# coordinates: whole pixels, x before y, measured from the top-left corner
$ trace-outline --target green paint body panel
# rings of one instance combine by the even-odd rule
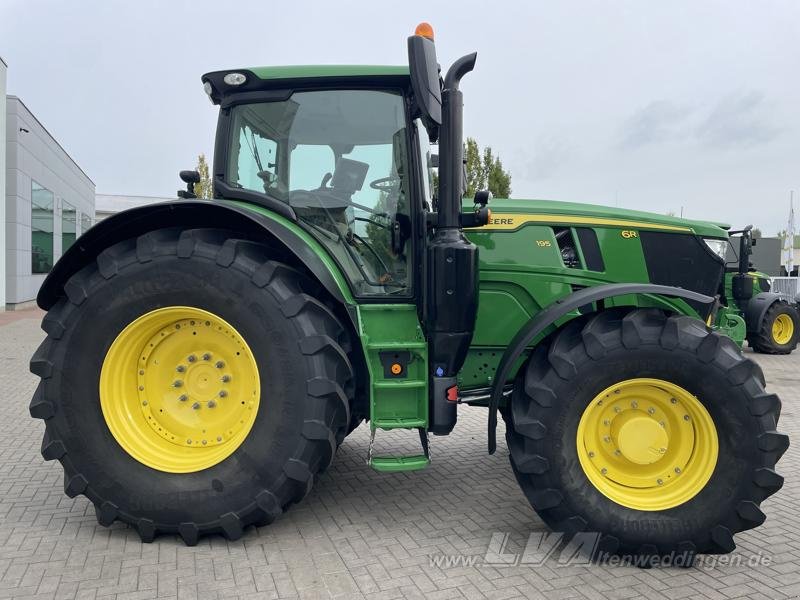
[[[614,208],[539,200],[492,200],[492,224],[483,228],[466,230],[467,237],[479,247],[479,305],[473,341],[459,376],[459,386],[464,391],[486,388],[492,384],[495,371],[506,347],[520,328],[545,307],[583,287],[607,283],[649,283],[649,276],[640,237],[631,233],[646,230],[727,239],[727,232],[715,224]],[[300,226],[258,206],[237,202],[288,227],[308,244],[330,270],[357,321],[358,333],[369,373],[369,411],[372,430],[427,428],[428,423],[428,349],[415,304],[359,303],[350,290],[346,277],[335,261],[315,239]],[[553,227],[571,227],[574,239],[578,240],[576,227],[589,228],[595,232],[604,262],[603,271],[565,267]],[[699,314],[683,300],[646,295],[630,295],[607,300],[606,307],[622,306],[655,307],[700,318]],[[372,457],[371,466],[382,471],[403,471],[421,469],[430,462],[424,455]],[[381,352],[410,352],[412,359],[403,377],[386,377]],[[716,327],[741,343],[743,320],[735,311],[721,311]],[[542,335],[547,335],[581,313],[575,311],[562,319]],[[513,226],[495,225],[512,216],[518,220]],[[577,244],[582,266],[588,264]],[[517,368],[526,361],[524,356],[519,359]],[[465,210],[471,209],[471,204],[465,201]]]
[[[611,219],[633,221],[649,229],[659,229],[665,227],[673,227],[688,228],[696,234],[704,237],[729,238],[726,230],[729,226],[725,224],[716,224],[711,222],[691,220],[641,211],[597,205],[549,200],[531,199],[492,199],[490,205],[493,215],[497,216],[501,213],[523,213],[552,215],[552,224],[560,224],[560,218],[576,216],[603,219]],[[472,199],[465,199],[463,207],[467,210],[472,209]]]
[[[370,406],[371,427],[375,429],[418,428],[428,428],[428,350],[424,335],[418,319],[416,304],[364,304],[357,307],[359,335],[364,350],[371,383]],[[403,373],[396,376],[386,377],[380,353],[397,353],[410,352],[411,359]]]
[[[744,312],[743,307],[739,306],[733,295],[733,278],[736,272],[729,272],[725,273],[724,292],[728,305],[719,311],[717,320],[715,325],[724,333],[728,335],[741,346],[743,345],[747,334],[746,323],[744,320]],[[754,296],[762,292],[769,291],[769,281],[770,277],[765,273],[756,271],[752,271],[747,274],[754,279],[753,286],[753,294]],[[730,333],[726,330],[733,326],[734,322],[733,317],[737,317],[742,325],[734,327]]]
[[[508,216],[533,215],[540,221],[526,222],[520,218],[511,229],[493,229],[492,225],[467,231],[467,237],[479,247],[480,283],[478,315],[472,345],[459,376],[459,384],[462,390],[484,388],[492,384],[497,365],[506,346],[520,328],[546,306],[582,287],[610,283],[649,283],[649,277],[641,242],[638,237],[623,237],[622,232],[641,229],[670,231],[722,238],[728,237],[726,231],[716,225],[635,211],[588,205],[538,200],[500,200],[491,201],[492,223],[500,222]],[[564,266],[552,226],[573,225],[594,229],[603,256],[605,269],[601,272]],[[696,311],[682,300],[643,295],[617,297],[606,302],[606,307],[621,306],[657,307],[684,314],[699,317]],[[580,315],[576,311],[560,321],[559,326]],[[465,202],[465,210],[471,209],[471,203]]]
[[[396,457],[373,457],[370,463],[371,467],[377,471],[382,472],[400,472],[421,470],[427,467],[431,462],[428,456],[422,455],[412,455],[414,456]]]
[[[402,66],[376,65],[291,65],[289,66],[267,66],[255,67],[248,69],[262,80],[309,79],[348,77],[399,76],[409,76],[409,69],[407,65]]]
[[[713,329],[729,337],[741,347],[743,346],[746,336],[746,324],[744,319],[740,310],[735,307],[720,307]]]

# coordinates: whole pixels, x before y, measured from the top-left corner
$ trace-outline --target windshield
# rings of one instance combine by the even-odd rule
[[[407,294],[410,280],[406,255],[411,250],[409,241],[411,226],[408,197],[408,176],[404,101],[400,93],[372,90],[325,90],[294,93],[288,100],[233,106],[227,180],[230,185],[266,194],[290,205],[301,221],[331,252],[345,271],[358,295]]]

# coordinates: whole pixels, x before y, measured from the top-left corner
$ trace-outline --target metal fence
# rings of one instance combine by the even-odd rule
[[[771,291],[778,293],[793,299],[797,297],[800,292],[800,278],[796,277],[772,277]]]

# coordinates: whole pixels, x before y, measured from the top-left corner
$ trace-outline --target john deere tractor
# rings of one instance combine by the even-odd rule
[[[754,269],[750,261],[753,245],[757,242],[752,237],[752,225],[742,230],[730,231],[728,234],[738,236],[739,248],[731,253],[736,257],[735,263],[726,265],[725,279],[719,293],[724,306],[718,311],[716,324],[741,344],[746,339],[749,345],[755,352],[770,354],[789,354],[796,348],[800,337],[800,296],[793,298],[772,291],[769,276]]]
[[[599,532],[603,552],[655,556],[732,551],[735,533],[760,525],[766,517],[758,506],[784,482],[774,469],[789,440],[775,429],[781,406],[777,395],[766,392],[763,373],[730,338],[706,326],[715,322],[727,232],[716,225],[632,211],[547,201],[493,200],[486,191],[464,202],[461,81],[475,64],[475,53],[460,58],[440,77],[431,28],[423,23],[408,40],[408,65],[271,67],[225,70],[203,75],[204,89],[219,112],[213,168],[214,200],[193,200],[196,172],[183,172],[182,200],[121,212],[92,228],[57,262],[38,295],[47,337],[30,362],[40,379],[29,412],[46,423],[42,455],[63,465],[65,493],[89,498],[101,524],[128,522],[146,542],[161,534],[177,534],[190,546],[209,533],[237,539],[248,526],[268,524],[305,497],[348,433],[366,419],[373,436],[364,460],[379,472],[413,471],[428,466],[433,435],[455,434],[459,403],[486,406],[488,451],[495,453],[498,412],[503,417],[512,470],[535,511],[554,530]],[[378,454],[372,442],[388,429],[420,436],[417,455]],[[438,141],[438,157],[431,156],[429,142]]]

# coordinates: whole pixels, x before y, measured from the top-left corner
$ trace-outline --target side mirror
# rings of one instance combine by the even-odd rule
[[[493,196],[489,190],[480,190],[475,192],[474,201],[475,205],[479,205],[484,208],[489,202]]]
[[[194,186],[201,181],[201,178],[199,172],[195,170],[182,170],[179,174],[180,179],[187,184],[186,190],[179,190],[177,194],[179,198],[188,199],[192,199],[197,197],[194,191]]]
[[[422,114],[422,119],[433,142],[438,136],[438,128],[442,123],[442,104],[438,62],[436,58],[435,46],[432,40],[420,35],[413,35],[408,38],[408,50],[410,78],[416,104]]]

